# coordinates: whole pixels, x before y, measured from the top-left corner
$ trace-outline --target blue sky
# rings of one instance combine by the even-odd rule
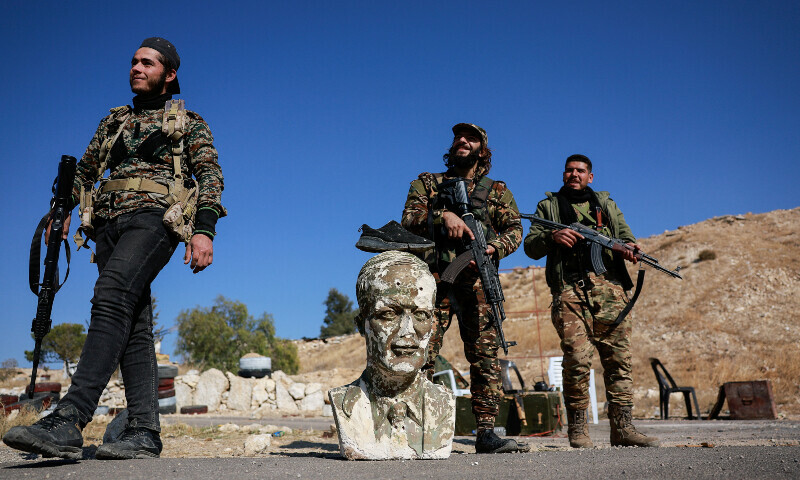
[[[23,350],[34,346],[28,334],[37,301],[27,288],[28,250],[34,227],[47,208],[50,186],[62,153],[81,157],[100,119],[113,107],[131,102],[127,80],[130,58],[143,38],[158,34],[175,43],[182,60],[179,76],[187,107],[203,115],[213,131],[225,178],[223,202],[231,214],[219,222],[213,267],[193,276],[177,255],[152,285],[159,302],[160,323],[171,326],[181,309],[211,305],[217,294],[245,302],[253,315],[272,313],[279,337],[318,336],[327,292],[333,286],[354,298],[355,276],[369,255],[354,248],[362,222],[377,227],[400,216],[409,184],[422,171],[440,171],[453,123],[470,122],[485,127],[495,157],[491,177],[507,182],[523,212],[532,212],[545,191],[559,189],[563,160],[572,153],[584,153],[594,160],[595,189],[611,191],[637,236],[644,237],[720,215],[770,211],[800,206],[795,182],[800,172],[800,3],[795,1],[539,2],[181,2],[6,2],[0,6],[0,38],[4,47],[0,141],[4,184],[0,196],[6,215],[0,284],[6,315],[0,345],[0,359],[15,358],[24,366]],[[53,323],[87,323],[96,271],[85,251],[74,256],[69,281],[55,298]],[[521,250],[501,262],[502,269],[533,264]],[[171,354],[176,336],[169,335],[163,349]]]

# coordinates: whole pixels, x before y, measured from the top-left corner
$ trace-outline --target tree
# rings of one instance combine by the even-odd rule
[[[157,321],[159,317],[159,313],[157,309],[157,298],[151,294],[151,302],[153,325],[153,331],[154,343],[162,342],[166,336],[173,329],[163,326],[158,326]]]
[[[198,307],[182,311],[177,318],[178,339],[176,349],[179,353],[186,354],[191,362],[201,368],[216,368],[226,371],[237,371],[239,358],[250,352],[255,352],[272,358],[272,370],[282,370],[288,374],[295,374],[299,369],[299,360],[296,346],[290,341],[276,337],[273,317],[269,314],[264,312],[258,320],[250,315],[245,304],[239,301],[233,301],[219,295],[211,308]]]
[[[66,371],[69,372],[69,364],[75,364],[79,360],[82,349],[86,339],[83,325],[71,323],[63,323],[53,327],[43,339],[41,347],[40,359],[42,363],[64,362]],[[27,361],[33,361],[33,351],[24,351]]]
[[[323,303],[326,308],[326,314],[323,320],[323,326],[321,327],[320,334],[323,338],[340,335],[355,333],[356,329],[355,322],[355,317],[358,311],[353,308],[353,303],[347,295],[341,293],[335,288],[331,288],[326,299]]]

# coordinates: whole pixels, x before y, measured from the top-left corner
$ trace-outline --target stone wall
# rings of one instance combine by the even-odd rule
[[[202,373],[193,370],[184,375],[175,376],[174,385],[178,412],[182,406],[197,405],[207,405],[209,412],[247,413],[257,417],[291,414],[331,415],[327,394],[319,383],[302,383],[294,381],[282,371],[274,371],[271,378],[242,378],[230,372],[224,373],[217,369],[210,369]],[[112,380],[102,394],[100,405],[112,407],[125,407],[124,386],[120,380]]]

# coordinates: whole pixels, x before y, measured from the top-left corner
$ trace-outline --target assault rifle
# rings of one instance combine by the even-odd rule
[[[69,217],[72,204],[72,192],[76,169],[76,158],[64,155],[59,163],[58,174],[53,186],[53,196],[50,210],[41,220],[32,239],[29,268],[29,280],[31,291],[38,296],[36,315],[32,322],[32,331],[35,342],[31,380],[27,393],[30,399],[34,398],[36,376],[41,352],[41,344],[44,337],[50,330],[52,322],[50,317],[55,294],[64,283],[58,284],[58,262],[65,221]],[[41,238],[47,228],[50,223],[50,231],[44,263],[44,273],[41,284],[39,282],[40,274],[39,270],[40,262]],[[70,252],[68,243],[64,244],[67,261],[67,269],[64,280],[68,278],[69,270]]]
[[[548,220],[542,218],[531,214],[520,214],[521,218],[527,219],[535,223],[551,230],[571,229],[583,236],[585,240],[591,244],[590,251],[590,256],[593,272],[598,275],[605,273],[606,269],[602,261],[601,252],[602,247],[615,252],[622,253],[629,250],[637,260],[675,278],[682,279],[679,273],[680,267],[678,267],[673,271],[661,266],[658,260],[636,248],[629,245],[622,240],[608,237],[601,234],[591,228],[576,222],[569,225],[562,224]]]
[[[441,184],[442,188],[452,188],[455,213],[463,220],[475,237],[471,240],[464,240],[467,250],[456,257],[450,265],[441,273],[440,281],[452,284],[463,270],[474,260],[479,271],[482,287],[486,302],[491,308],[490,314],[504,352],[507,356],[509,347],[517,344],[513,341],[506,341],[502,327],[502,323],[506,318],[503,306],[504,297],[496,266],[486,252],[487,244],[482,227],[478,223],[469,209],[470,203],[466,188],[466,180],[462,178],[457,178]]]

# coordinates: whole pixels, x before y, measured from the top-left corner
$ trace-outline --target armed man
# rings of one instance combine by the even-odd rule
[[[485,130],[475,124],[459,123],[452,128],[454,136],[450,149],[443,157],[448,170],[442,174],[422,173],[411,184],[402,217],[402,225],[411,232],[434,241],[436,246],[426,260],[437,281],[436,320],[430,342],[428,360],[423,370],[432,376],[434,360],[442,346],[444,335],[451,323],[453,315],[457,315],[466,358],[470,364],[470,378],[473,410],[477,425],[476,453],[495,453],[527,451],[529,447],[512,439],[501,439],[492,431],[499,410],[498,403],[502,395],[498,354],[499,344],[497,331],[487,313],[489,309],[478,281],[479,273],[476,268],[466,268],[451,285],[440,281],[441,274],[463,249],[464,240],[476,238],[461,217],[455,214],[453,193],[447,186],[449,180],[462,178],[468,181],[467,193],[471,206],[471,212],[484,230],[487,246],[486,253],[496,262],[515,251],[520,245],[523,232],[517,206],[511,192],[503,182],[492,180],[487,176],[491,167],[491,155]]]
[[[624,312],[628,298],[626,293],[633,285],[625,265],[625,260],[637,263],[632,250],[612,254],[604,248],[602,261],[607,272],[600,275],[595,274],[590,261],[590,247],[580,234],[568,228],[553,231],[534,223],[524,242],[525,253],[535,260],[547,255],[546,278],[552,294],[552,320],[560,337],[563,354],[563,392],[567,410],[569,443],[574,448],[591,448],[593,444],[588,434],[586,410],[589,405],[588,389],[592,355],[597,347],[604,370],[612,446],[658,446],[659,440],[637,432],[631,421],[633,383],[630,346],[633,322]],[[621,239],[637,250],[636,240],[622,213],[606,191],[593,191],[588,185],[593,182],[592,163],[585,155],[572,155],[566,159],[562,188],[556,193],[547,192],[547,197],[538,204],[536,216],[564,224],[581,223],[607,236]]]
[[[162,37],[146,38],[131,59],[130,86],[135,95],[132,106],[118,107],[102,120],[77,168],[73,192],[74,204],[80,203],[81,231],[95,241],[99,277],[95,285],[89,330],[71,387],[52,413],[30,426],[12,428],[2,439],[10,447],[51,457],[80,459],[82,455],[82,429],[90,422],[102,392],[118,365],[124,379],[129,418],[124,431],[114,442],[104,444],[96,450],[97,459],[120,459],[158,457],[161,451],[157,366],[154,348],[151,283],[171,258],[181,239],[186,243],[184,261],[196,274],[212,264],[216,222],[226,211],[221,205],[223,178],[209,126],[198,114],[184,109],[183,100],[171,100],[180,90],[177,73],[181,61],[175,47]],[[102,178],[107,168],[111,171],[107,178]],[[67,218],[64,238],[70,224]]]

